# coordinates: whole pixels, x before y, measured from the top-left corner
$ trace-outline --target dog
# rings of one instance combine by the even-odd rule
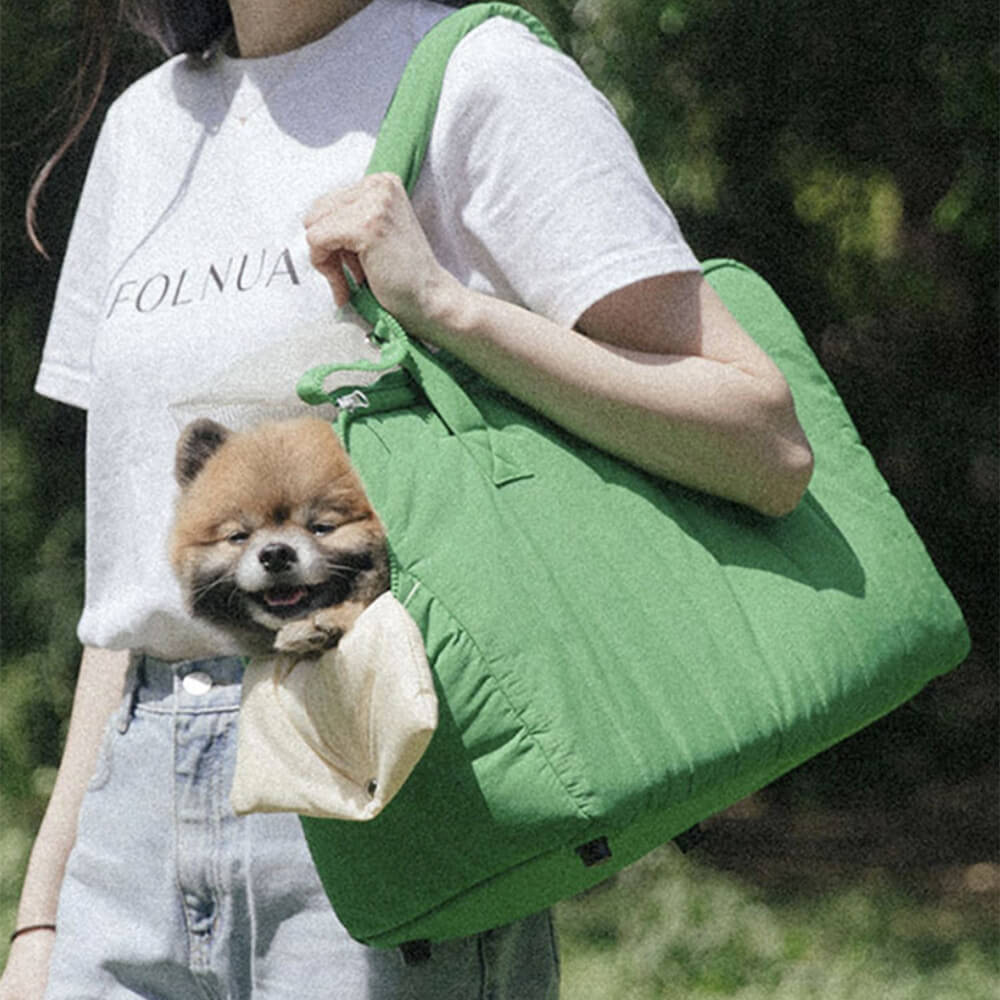
[[[335,647],[364,609],[390,586],[386,534],[332,426],[319,418],[305,417],[264,423],[247,431],[232,431],[212,420],[198,419],[185,428],[177,445],[175,475],[180,487],[169,543],[170,560],[192,614],[216,624],[237,640],[241,651],[253,656],[272,651],[310,657]]]

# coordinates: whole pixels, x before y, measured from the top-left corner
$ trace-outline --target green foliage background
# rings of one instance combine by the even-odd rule
[[[768,277],[795,313],[844,397],[867,444],[966,612],[976,645],[970,661],[897,713],[761,793],[757,807],[792,824],[806,810],[904,811],[924,789],[970,789],[977,807],[944,830],[927,830],[920,864],[933,868],[957,836],[967,848],[959,860],[996,872],[997,656],[997,281],[998,23],[993,0],[971,0],[961,5],[892,0],[534,0],[526,5],[545,20],[617,107],[657,185],[673,207],[699,256],[738,256]],[[78,5],[68,0],[2,1],[2,371],[0,476],[2,480],[2,668],[0,672],[0,931],[10,926],[24,863],[52,781],[71,700],[78,652],[74,631],[82,596],[82,465],[84,422],[81,414],[34,396],[32,387],[62,252],[97,125],[58,168],[40,205],[41,229],[53,262],[34,254],[22,233],[23,200],[32,174],[67,125],[78,52]],[[836,913],[851,903],[817,890],[806,910],[770,911],[792,943],[718,945],[735,967],[757,969],[761,980],[750,984],[717,968],[705,979],[685,974],[686,990],[750,997],[758,987],[787,997],[877,995],[855,989],[818,991],[794,978],[809,947],[796,945],[792,931],[810,914]],[[643,983],[619,976],[620,994],[585,992],[595,968],[610,968],[609,946],[649,942],[649,933],[623,934],[631,915],[600,896],[560,909],[578,996],[654,997],[669,968],[676,983],[680,959],[655,955]],[[626,881],[648,914],[660,913],[655,894],[676,879],[656,857]],[[735,889],[717,873],[688,868],[686,886],[704,885],[706,897],[739,891],[737,909],[750,924],[760,917],[751,889]],[[108,98],[158,57],[137,41],[122,38]],[[974,996],[989,969],[977,957],[970,979],[938,984],[935,996]],[[853,900],[869,917],[831,916],[874,928],[882,893]],[[899,992],[899,969],[885,973],[878,996],[924,996],[921,991]]]

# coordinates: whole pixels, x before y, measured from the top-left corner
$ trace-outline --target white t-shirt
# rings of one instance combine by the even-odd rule
[[[206,69],[178,56],[138,81],[111,107],[96,146],[70,240],[36,387],[39,392],[88,410],[86,602],[78,633],[86,645],[141,650],[165,659],[184,659],[231,650],[217,633],[187,616],[165,552],[174,496],[173,455],[179,429],[175,405],[200,385],[301,328],[338,330],[329,286],[309,266],[301,219],[313,200],[326,191],[361,179],[384,111],[414,45],[449,9],[427,0],[376,0],[329,35],[292,53],[250,61],[220,56]],[[440,262],[471,288],[516,301],[567,326],[604,294],[645,277],[698,267],[669,210],[652,188],[615,113],[571,60],[543,45],[523,26],[494,17],[461,41],[449,65],[427,158],[412,201]],[[288,394],[302,370],[271,365],[276,392]]]

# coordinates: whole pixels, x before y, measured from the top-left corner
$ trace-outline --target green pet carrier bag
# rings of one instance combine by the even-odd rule
[[[969,644],[962,616],[909,522],[861,443],[843,406],[788,311],[764,280],[739,263],[720,259],[704,264],[705,276],[745,328],[783,369],[817,460],[812,486],[795,513],[778,520],[665,483],[583,443],[455,362],[412,341],[363,288],[354,303],[374,325],[386,372],[359,394],[322,388],[334,365],[307,372],[298,389],[307,402],[358,402],[338,420],[338,431],[389,534],[393,593],[412,615],[425,641],[439,700],[439,726],[412,775],[384,811],[370,822],[301,818],[316,867],[337,914],[353,937],[377,947],[446,939],[501,925],[579,893],[885,714],[962,660]],[[412,191],[430,131],[447,58],[457,41],[488,16],[515,17],[552,45],[543,28],[519,7],[485,4],[462,9],[438,24],[417,48],[386,116],[370,169],[396,171]]]

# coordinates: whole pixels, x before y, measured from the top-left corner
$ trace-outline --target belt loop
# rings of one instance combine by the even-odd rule
[[[139,654],[132,652],[130,656],[130,660],[125,679],[122,699],[117,712],[117,729],[120,734],[124,735],[128,730],[135,711],[141,679],[143,657]]]

